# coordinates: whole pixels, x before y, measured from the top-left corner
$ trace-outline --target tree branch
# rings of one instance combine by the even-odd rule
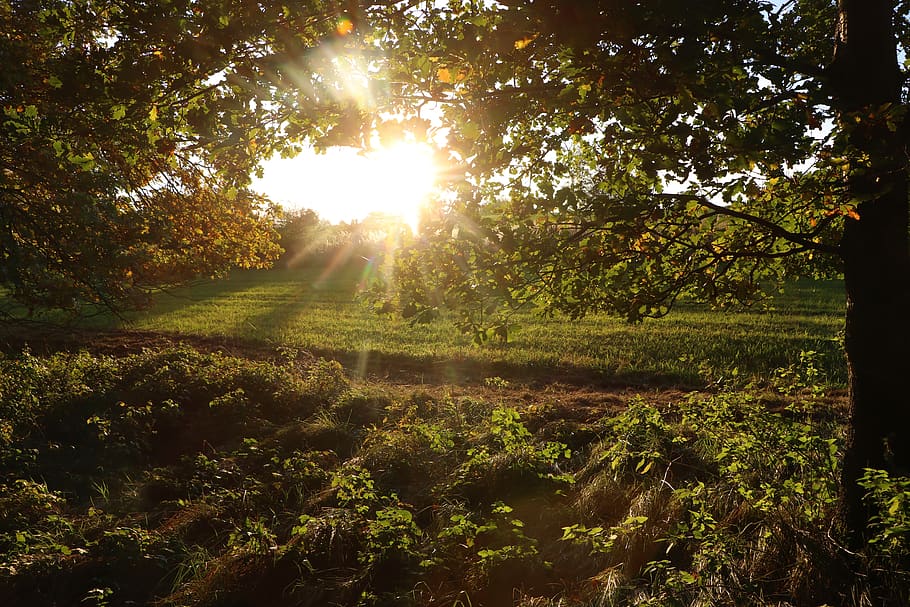
[[[725,206],[714,203],[702,196],[691,194],[676,193],[678,194],[659,193],[654,195],[660,198],[695,202],[700,205],[711,210],[715,213],[732,217],[760,226],[772,234],[788,241],[802,246],[809,250],[813,250],[834,255],[839,255],[839,248],[811,240],[811,236],[815,235],[821,230],[817,228],[809,235],[793,232],[786,229],[770,220]]]

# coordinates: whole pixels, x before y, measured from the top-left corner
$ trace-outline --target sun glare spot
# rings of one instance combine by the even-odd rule
[[[401,143],[378,150],[371,155],[371,179],[376,188],[375,193],[376,210],[389,214],[400,216],[416,233],[418,226],[420,210],[435,185],[437,173],[431,149],[426,145],[411,143]]]
[[[324,154],[305,152],[293,159],[273,159],[263,164],[264,177],[254,181],[254,188],[287,208],[310,208],[330,222],[360,220],[372,213],[381,213],[400,217],[416,234],[421,209],[436,185],[438,170],[434,160],[433,149],[428,145],[412,142],[400,142],[392,145],[377,146],[369,152],[361,153],[352,148],[332,148]]]
[[[354,26],[353,22],[349,17],[343,16],[338,19],[336,26],[336,30],[337,34],[342,36],[350,34],[354,30]]]

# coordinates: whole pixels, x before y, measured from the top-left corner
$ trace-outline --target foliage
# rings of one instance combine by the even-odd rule
[[[277,257],[272,211],[267,202],[247,189],[260,160],[295,151],[304,135],[318,141],[352,110],[338,88],[332,48],[343,47],[350,28],[339,30],[342,10],[321,3],[233,5],[216,2],[136,2],[114,5],[93,0],[0,3],[0,55],[8,67],[0,80],[0,160],[5,168],[0,179],[3,207],[0,241],[0,284],[27,309],[5,308],[6,315],[44,308],[59,308],[85,314],[97,307],[119,310],[145,304],[149,289],[181,283],[200,275],[217,275],[232,267],[262,267]],[[306,89],[305,95],[287,93],[291,82]]]
[[[851,215],[855,202],[846,199],[841,170],[855,160],[818,125],[833,123],[837,116],[821,73],[830,56],[835,10],[817,3],[777,5],[755,1],[730,6],[722,2],[702,3],[696,11],[674,2],[602,4],[550,3],[545,5],[456,2],[413,12],[423,31],[405,40],[393,18],[384,23],[404,48],[391,56],[392,72],[403,77],[404,97],[438,104],[451,131],[449,144],[465,172],[452,205],[426,219],[425,240],[399,265],[401,286],[415,291],[410,297],[419,306],[447,305],[462,310],[465,326],[475,332],[509,322],[501,307],[534,302],[575,315],[606,309],[633,320],[662,315],[680,296],[705,299],[717,304],[755,299],[762,282],[776,278],[781,270],[768,262],[793,255],[821,257],[832,253],[843,217]],[[821,38],[809,45],[791,45],[808,32]],[[419,271],[425,278],[420,283],[409,279]],[[434,56],[424,65],[430,46]]]
[[[300,264],[302,260],[323,252],[328,244],[329,239],[327,223],[320,219],[317,213],[309,209],[301,209],[294,211],[284,211],[276,223],[276,230],[279,236],[279,244],[283,250],[280,262],[289,267]]]
[[[910,547],[908,540],[910,532],[910,477],[891,477],[886,471],[867,469],[859,483],[868,491],[867,498],[874,503],[878,513],[870,520],[870,525],[874,530],[874,534],[870,540],[870,544],[878,544],[884,551],[906,556]]]
[[[3,415],[11,428],[0,445],[0,598],[173,605],[272,600],[305,604],[502,604],[518,594],[541,605],[624,604],[849,604],[851,595],[876,604],[902,602],[906,579],[906,479],[871,470],[863,481],[879,515],[870,523],[872,542],[853,560],[825,532],[835,516],[842,420],[827,410],[825,389],[812,381],[812,364],[780,372],[771,392],[753,385],[710,394],[674,395],[672,402],[653,404],[648,396],[630,397],[623,411],[557,405],[564,396],[556,389],[532,393],[497,376],[475,390],[420,392],[378,384],[342,385],[337,364],[251,361],[180,347],[119,358],[72,354],[4,359]],[[830,567],[852,568],[839,589],[819,580]],[[349,443],[321,440],[316,427],[342,427]],[[559,437],[576,436],[571,452]]]
[[[397,217],[374,212],[362,219],[330,225],[310,209],[302,209],[294,211],[283,211],[275,223],[280,245],[284,250],[280,260],[281,266],[290,268],[307,267],[326,268],[349,264],[353,260],[366,260],[375,269],[384,266],[388,256],[410,239],[410,228]],[[379,278],[379,275],[368,277],[371,281]]]

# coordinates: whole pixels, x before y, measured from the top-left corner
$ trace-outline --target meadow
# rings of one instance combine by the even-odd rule
[[[96,320],[96,326],[214,337],[294,348],[341,361],[354,375],[393,374],[406,370],[414,379],[456,380],[485,375],[546,380],[601,381],[656,385],[677,384],[697,386],[733,370],[750,377],[759,377],[798,361],[801,351],[816,352],[831,383],[844,383],[846,377],[839,335],[843,327],[843,295],[840,281],[798,281],[787,285],[783,292],[748,309],[718,311],[692,304],[679,306],[667,317],[632,325],[615,317],[596,315],[576,320],[563,317],[548,318],[536,312],[519,312],[508,343],[492,342],[479,347],[444,318],[425,324],[412,324],[396,315],[378,314],[356,297],[359,285],[370,276],[366,263],[352,263],[332,270],[310,268],[236,272],[226,279],[206,282],[159,296],[150,311],[130,316],[126,324],[109,318]]]

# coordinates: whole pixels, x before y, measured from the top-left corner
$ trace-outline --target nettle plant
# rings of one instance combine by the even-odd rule
[[[891,475],[885,470],[866,469],[865,473],[859,483],[867,491],[866,498],[873,506],[877,512],[870,521],[871,537],[869,541],[876,551],[888,557],[907,558],[910,554],[910,478]]]
[[[486,517],[467,511],[462,511],[451,515],[436,537],[444,543],[457,542],[457,548],[449,548],[462,553],[470,561],[475,561],[480,567],[482,572],[488,572],[497,565],[510,560],[522,560],[538,556],[537,540],[525,534],[523,521],[515,516],[513,508],[500,500],[491,504],[490,513]],[[427,566],[438,564],[440,559],[429,559],[421,563]]]
[[[411,505],[401,502],[395,492],[386,494],[378,491],[370,471],[358,466],[343,466],[332,475],[331,484],[339,506],[350,511],[362,530],[362,542],[357,557],[360,564],[368,567],[376,565],[390,559],[417,560],[420,540],[422,533],[415,521]],[[305,538],[312,537],[316,529],[332,519],[304,514],[299,517],[299,525],[293,527],[291,534]]]
[[[836,514],[839,485],[840,430],[835,419],[819,414],[819,380],[809,357],[781,373],[778,391],[791,395],[786,401],[774,400],[773,406],[755,390],[726,389],[714,394],[696,394],[670,407],[653,405],[641,398],[632,399],[625,410],[601,422],[601,441],[590,451],[585,468],[578,475],[579,486],[593,485],[596,478],[611,478],[613,492],[626,495],[607,516],[587,516],[585,521],[562,526],[562,541],[582,545],[609,570],[643,578],[649,588],[639,599],[686,604],[701,601],[739,604],[772,588],[776,580],[786,579],[796,589],[813,575],[811,567],[824,567],[840,548],[829,540],[818,540],[818,528],[830,528]],[[906,507],[910,485],[879,472],[866,474],[869,497],[881,511],[872,528],[883,552],[893,555],[906,548]],[[631,586],[620,584],[614,592],[627,592]],[[814,554],[816,560],[805,562],[800,555]],[[639,565],[635,551],[648,555]]]
[[[554,441],[539,442],[534,440],[534,436],[521,421],[521,414],[515,409],[504,407],[493,408],[489,424],[489,431],[493,439],[491,445],[482,445],[468,449],[467,459],[461,466],[461,475],[470,475],[473,470],[490,466],[496,454],[510,456],[517,465],[529,469],[541,478],[553,480],[562,483],[570,484],[575,481],[572,475],[561,470],[559,462],[570,459],[572,453],[565,443]]]

